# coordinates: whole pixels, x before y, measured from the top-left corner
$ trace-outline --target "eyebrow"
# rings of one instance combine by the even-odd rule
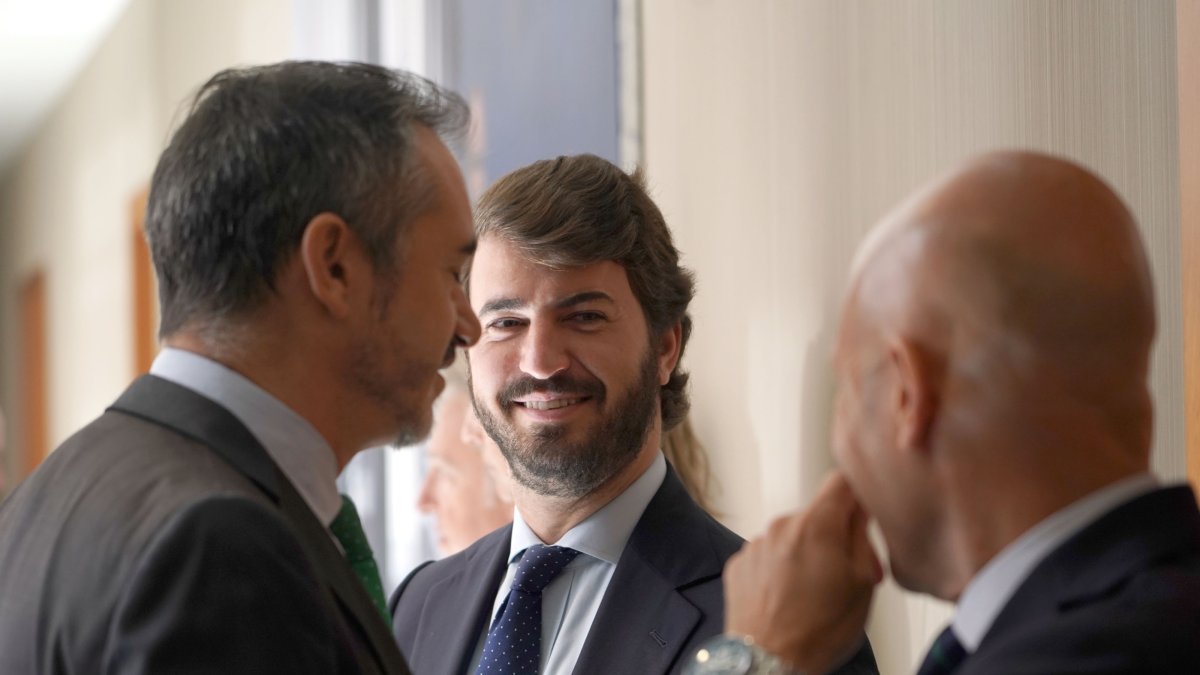
[[[554,309],[564,309],[581,304],[594,301],[605,301],[611,304],[615,304],[615,301],[606,293],[599,291],[584,291],[567,297],[554,303]]]
[[[601,291],[583,291],[554,302],[553,307],[559,310],[594,301],[602,301],[615,304],[614,300],[608,294]],[[523,308],[528,304],[520,298],[510,297],[508,298],[499,298],[488,301],[481,307],[478,313],[481,316],[495,312],[500,312]]]

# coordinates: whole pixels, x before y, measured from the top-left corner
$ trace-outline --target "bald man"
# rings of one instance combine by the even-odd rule
[[[892,575],[905,588],[957,603],[955,617],[927,655],[920,674],[1105,673],[1184,673],[1200,669],[1200,519],[1194,494],[1187,486],[1163,487],[1149,472],[1153,404],[1146,384],[1155,317],[1150,271],[1134,220],[1122,202],[1098,177],[1062,159],[1027,153],[1000,153],[979,158],[915,196],[881,223],[858,252],[843,313],[835,362],[839,380],[833,441],[840,471],[830,476],[807,511],[782,518],[730,561],[726,572],[727,638],[697,656],[697,672],[757,672],[710,665],[740,650],[761,665],[776,660],[808,674],[824,673],[855,647],[882,570],[865,534],[868,518],[876,519],[886,543]]]

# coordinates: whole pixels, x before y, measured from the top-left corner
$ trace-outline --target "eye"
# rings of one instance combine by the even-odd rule
[[[602,312],[586,310],[573,313],[567,316],[567,322],[583,325],[591,325],[606,321],[607,318]]]
[[[492,321],[488,324],[488,328],[491,329],[504,331],[505,330],[511,330],[519,327],[522,323],[520,319],[509,317],[502,317]]]

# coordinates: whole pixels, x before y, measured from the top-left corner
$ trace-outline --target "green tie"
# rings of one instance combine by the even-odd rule
[[[341,544],[350,565],[364,586],[367,593],[379,610],[386,623],[390,626],[391,622],[386,606],[380,574],[370,546],[365,534],[356,507],[348,495],[342,495],[342,507],[330,526],[330,530]]]

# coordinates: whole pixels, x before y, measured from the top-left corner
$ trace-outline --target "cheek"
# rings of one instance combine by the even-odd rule
[[[501,345],[488,344],[472,348],[469,352],[470,368],[473,391],[478,399],[488,403],[492,401],[505,380],[504,367],[506,360],[506,349]]]

